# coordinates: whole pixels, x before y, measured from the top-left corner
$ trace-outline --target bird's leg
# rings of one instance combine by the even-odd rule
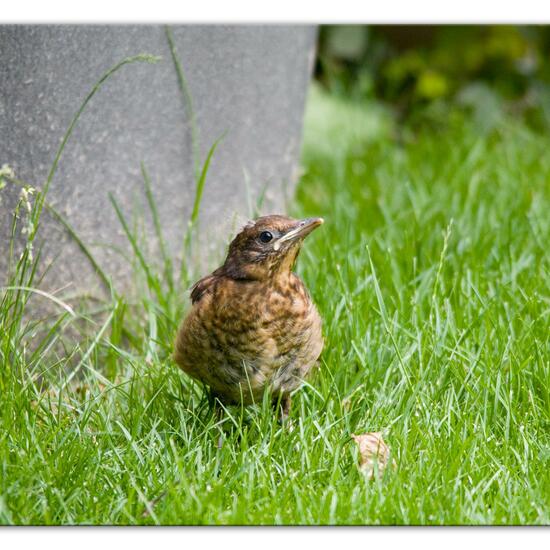
[[[274,406],[278,411],[280,415],[280,420],[283,425],[286,425],[290,423],[289,417],[291,405],[291,398],[290,394],[282,394],[279,398],[274,401]]]
[[[219,400],[216,397],[214,404],[214,411],[217,423],[223,419],[224,414],[224,410]],[[223,447],[224,437],[223,430],[220,424],[219,428],[220,434],[218,438],[217,445],[219,451]]]
[[[218,423],[223,419],[224,415],[224,410],[221,404],[221,401],[217,393],[210,388],[206,387],[206,392],[209,405],[214,415],[216,423]],[[218,438],[217,444],[217,448],[221,449],[223,445],[223,431],[220,425],[220,434]]]
[[[216,393],[208,386],[205,383],[204,388],[204,389],[209,407],[211,410],[215,410],[218,397]]]

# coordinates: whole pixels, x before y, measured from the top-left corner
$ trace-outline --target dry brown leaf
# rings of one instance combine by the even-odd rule
[[[357,444],[359,449],[359,469],[370,479],[374,479],[377,470],[379,475],[382,475],[390,460],[390,450],[388,446],[384,441],[382,436],[382,432],[371,432],[358,435],[352,434],[352,437]],[[391,466],[395,469],[396,465],[395,460],[391,459]]]

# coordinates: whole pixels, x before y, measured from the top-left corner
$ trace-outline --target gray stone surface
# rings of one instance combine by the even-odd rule
[[[0,164],[9,163],[20,178],[40,187],[44,182],[64,132],[86,94],[105,71],[125,57],[144,52],[162,56],[161,63],[127,65],[113,77],[91,101],[66,148],[47,200],[63,213],[108,274],[123,288],[128,282],[128,265],[123,256],[130,251],[107,195],[112,192],[127,215],[137,212],[136,205],[145,205],[140,167],[143,160],[150,174],[165,233],[173,253],[177,255],[192,206],[194,187],[190,126],[163,26],[48,26],[26,25],[22,26],[0,26]],[[201,208],[202,260],[212,252],[219,256],[237,217],[247,217],[250,208],[266,190],[262,212],[285,210],[285,195],[290,195],[295,179],[300,146],[304,103],[314,52],[316,27],[294,26],[208,26],[172,26],[174,39],[194,103],[202,160],[215,139],[226,133],[212,161]],[[70,284],[73,291],[96,292],[97,279],[86,260],[59,223],[46,214],[41,227],[46,264],[56,259],[42,286],[49,290]],[[4,281],[12,209],[19,190],[6,187],[0,207],[0,281]],[[145,211],[145,234],[155,250],[149,216]]]

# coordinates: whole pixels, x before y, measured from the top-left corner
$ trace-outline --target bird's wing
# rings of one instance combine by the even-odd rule
[[[204,277],[195,283],[191,289],[191,299],[193,305],[200,300],[204,295],[213,285],[218,277],[216,271],[211,274]]]

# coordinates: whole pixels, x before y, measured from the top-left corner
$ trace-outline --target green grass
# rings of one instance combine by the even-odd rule
[[[348,105],[312,89],[306,122],[306,139],[295,215],[323,215],[327,223],[306,242],[298,267],[322,313],[326,343],[318,373],[294,396],[293,432],[280,428],[267,401],[248,409],[230,408],[221,427],[212,414],[202,388],[181,373],[169,359],[174,332],[189,302],[181,283],[168,276],[172,265],[165,257],[158,266],[142,256],[140,245],[125,224],[136,255],[136,279],[144,290],[136,301],[116,293],[95,312],[59,308],[59,319],[25,321],[26,301],[48,298],[23,290],[4,290],[0,308],[0,522],[25,524],[550,524],[550,281],[548,244],[550,237],[550,138],[536,134],[510,118],[489,133],[481,133],[469,119],[452,119],[447,129],[426,129],[398,141],[389,115],[376,107]],[[398,466],[380,479],[369,482],[357,469],[357,451],[349,435],[382,429]],[[25,288],[40,286],[33,276],[35,262],[24,256],[10,285]],[[63,332],[78,323],[85,323],[90,334],[80,344],[62,347]],[[222,450],[216,449],[220,428],[226,435]]]

